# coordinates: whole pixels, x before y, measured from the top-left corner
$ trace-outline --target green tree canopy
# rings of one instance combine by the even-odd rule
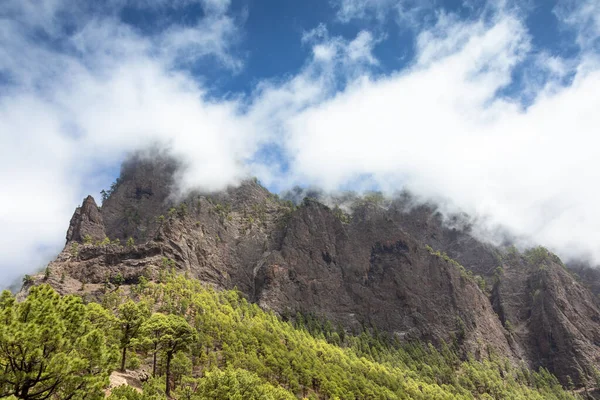
[[[179,351],[187,350],[190,344],[197,339],[197,335],[195,331],[184,318],[177,315],[169,314],[166,319],[166,327],[160,339],[161,347],[165,354],[166,368],[166,378],[165,392],[168,397],[170,394],[170,385],[171,363],[174,355]]]
[[[106,345],[103,333],[92,325],[87,317],[87,309],[79,297],[71,296],[60,297],[48,284],[32,288],[26,300],[18,304],[11,294],[5,291],[0,297],[0,370],[0,397],[14,396],[20,399],[40,400],[49,398],[72,399],[103,399],[102,388],[107,384],[110,364],[113,359]]]
[[[125,371],[126,355],[127,351],[130,346],[132,341],[137,337],[142,325],[150,315],[150,310],[147,304],[143,302],[137,303],[131,300],[129,300],[118,307],[117,313],[120,335],[120,348],[122,353],[121,360],[121,371]]]

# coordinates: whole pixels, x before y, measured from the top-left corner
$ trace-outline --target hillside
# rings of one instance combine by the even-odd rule
[[[136,155],[124,163],[119,179],[105,194],[101,207],[89,196],[75,212],[69,226],[65,248],[43,273],[25,279],[20,299],[34,286],[47,282],[60,294],[75,294],[89,301],[100,301],[118,286],[126,292],[145,280],[160,281],[171,268],[218,290],[237,290],[250,302],[283,317],[297,314],[318,316],[350,334],[360,335],[364,332],[380,332],[399,344],[430,343],[440,350],[447,343],[461,360],[485,361],[493,353],[517,369],[525,366],[533,371],[544,368],[556,375],[563,386],[593,387],[600,360],[600,309],[597,298],[557,257],[540,247],[521,253],[511,246],[495,247],[474,237],[467,217],[457,216],[455,221],[446,221],[432,204],[418,204],[407,194],[388,200],[377,194],[344,198],[339,206],[308,198],[298,204],[271,194],[253,179],[219,193],[189,193],[176,197],[176,178],[180,166],[172,160],[158,155],[151,159]]]
[[[249,302],[238,292],[217,290],[177,273],[166,263],[157,282],[142,281],[131,287],[116,286],[106,292],[101,303],[84,304],[78,295],[60,296],[46,284],[34,287],[25,301],[19,303],[6,291],[0,299],[0,311],[4,323],[0,328],[0,363],[4,372],[0,377],[0,395],[28,399],[103,399],[110,371],[123,364],[126,368],[148,371],[145,383],[134,381],[131,385],[114,388],[108,398],[134,400],[166,398],[165,388],[174,399],[443,399],[569,399],[576,398],[563,390],[557,380],[545,370],[535,373],[524,366],[517,368],[491,349],[480,361],[461,361],[454,346],[442,346],[440,350],[417,342],[403,346],[393,336],[367,329],[357,336],[347,334],[341,326],[334,327],[329,321],[298,313],[287,322]]]

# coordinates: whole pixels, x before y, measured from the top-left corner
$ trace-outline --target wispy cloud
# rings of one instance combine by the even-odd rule
[[[391,19],[396,21],[402,29],[412,30],[421,28],[425,25],[435,21],[432,14],[434,10],[435,2],[430,0],[334,0],[331,2],[337,10],[337,19],[342,22],[349,22],[358,20],[367,21],[373,20],[381,23]]]
[[[585,49],[593,49],[600,50],[600,1],[596,0],[560,0],[554,10],[556,16],[565,24],[567,28],[572,29],[577,33],[577,41],[580,46]]]

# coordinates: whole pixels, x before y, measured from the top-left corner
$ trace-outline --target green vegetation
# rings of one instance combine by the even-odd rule
[[[78,297],[72,296],[61,297],[47,285],[31,288],[30,294],[24,302],[18,303],[7,290],[0,297],[0,365],[0,397],[14,396],[20,399],[98,399],[103,398],[102,388],[107,384],[110,365],[114,362],[113,354],[108,347],[103,326],[97,325],[93,322],[89,310]]]
[[[119,286],[123,284],[124,283],[124,279],[121,273],[119,271],[111,280],[111,282],[117,286]]]
[[[557,264],[561,266],[566,269],[566,267],[560,258],[542,246],[538,246],[527,250],[524,254],[525,260],[531,265],[537,266],[541,269],[547,268],[547,264],[552,262]]]
[[[182,203],[177,209],[177,214],[180,219],[183,219],[188,213],[188,209],[186,204],[184,203]]]
[[[214,212],[218,215],[223,219],[228,216],[231,211],[231,205],[227,203],[223,204],[218,202],[214,205]]]
[[[174,268],[176,265],[175,261],[169,258],[165,257],[163,257],[161,261],[161,264],[162,268]]]
[[[23,278],[22,281],[23,285],[28,285],[33,283],[33,279],[30,275],[26,274]]]
[[[528,262],[531,264],[539,266],[545,262],[549,260],[550,253],[545,247],[539,246],[534,248],[530,249],[525,252],[525,256]]]
[[[142,325],[150,315],[150,311],[146,303],[136,303],[130,300],[117,307],[116,318],[120,338],[121,362],[120,370],[125,372],[126,358],[127,352],[133,340],[137,337]]]
[[[71,246],[71,254],[75,257],[77,257],[79,253],[79,244],[77,242],[73,242]]]
[[[102,204],[113,194],[118,187],[121,182],[122,182],[121,178],[117,178],[111,185],[109,189],[107,190],[101,190],[100,194],[102,199]]]
[[[432,247],[426,244],[425,248],[430,254],[439,258],[451,264],[456,267],[459,271],[462,279],[469,280],[477,284],[482,291],[485,291],[486,286],[485,281],[482,277],[473,275],[472,271],[468,270],[457,261],[451,258],[444,252],[434,251]]]
[[[337,204],[333,209],[332,211],[335,217],[341,222],[345,224],[349,223],[351,219],[350,215],[342,210]]]
[[[144,383],[143,394],[125,386],[112,391],[111,400],[155,400],[167,398],[192,400],[211,399],[467,399],[571,399],[577,398],[564,391],[553,376],[543,369],[538,372],[512,366],[491,352],[485,360],[461,360],[453,348],[444,345],[440,349],[416,343],[401,346],[395,338],[372,329],[350,334],[315,315],[298,313],[281,318],[250,303],[236,291],[217,291],[197,281],[166,271],[161,284],[142,280],[131,289],[132,298],[125,296],[125,290],[117,289],[104,297],[103,304],[93,303],[85,304],[76,296],[61,297],[47,285],[35,286],[26,300],[19,304],[8,291],[0,296],[0,386],[0,397],[13,395],[25,399],[100,399],[110,371],[120,367],[144,365],[153,371],[153,377]]]
[[[514,327],[509,320],[505,320],[504,325],[506,330],[512,335],[514,332]]]
[[[173,219],[176,215],[177,213],[177,209],[173,207],[171,207],[168,211],[167,215],[168,215],[169,220]]]

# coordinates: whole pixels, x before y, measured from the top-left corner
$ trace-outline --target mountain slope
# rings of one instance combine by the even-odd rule
[[[121,176],[100,209],[90,196],[76,212],[71,222],[65,249],[49,267],[47,281],[61,293],[79,293],[98,299],[111,284],[137,284],[142,275],[157,280],[165,266],[171,266],[218,288],[231,289],[235,287],[251,300],[282,315],[298,311],[320,315],[358,333],[367,327],[387,332],[404,341],[419,340],[439,345],[443,342],[455,343],[463,352],[481,358],[491,351],[535,368],[546,367],[565,383],[572,380],[579,384],[594,376],[600,359],[600,343],[595,332],[600,332],[600,311],[595,297],[568,272],[554,256],[547,254],[540,260],[481,243],[470,234],[468,225],[450,228],[432,206],[414,206],[403,196],[391,202],[376,197],[355,199],[350,214],[308,199],[299,206],[281,200],[253,181],[244,182],[238,187],[216,194],[194,193],[175,199],[173,195],[177,164],[165,158],[135,157],[124,165]],[[41,275],[33,280],[38,282],[45,277]]]
[[[298,313],[292,321],[286,322],[250,303],[237,291],[216,291],[197,281],[168,271],[168,265],[159,282],[142,282],[131,287],[132,291],[127,297],[121,287],[106,294],[101,305],[94,303],[84,304],[75,296],[58,297],[48,285],[37,286],[23,302],[17,303],[5,292],[0,299],[0,312],[5,322],[0,330],[0,365],[4,363],[6,354],[17,362],[8,364],[0,378],[0,396],[16,394],[18,398],[32,399],[47,395],[51,398],[102,399],[102,382],[106,382],[109,370],[117,367],[121,354],[126,355],[128,367],[150,371],[139,375],[152,375],[142,386],[143,394],[130,387],[113,388],[109,400],[155,400],[167,398],[165,388],[171,393],[169,398],[197,400],[260,399],[465,399],[573,399],[578,398],[564,391],[556,379],[545,371],[534,373],[525,368],[515,368],[495,354],[486,355],[483,361],[461,361],[451,349],[445,346],[439,352],[432,347],[415,344],[401,346],[391,337],[366,330],[357,336],[348,335],[341,329],[334,329],[329,322]],[[64,395],[74,384],[61,380],[72,370],[68,361],[64,367],[46,365],[35,351],[49,335],[39,336],[40,332],[52,332],[52,341],[62,345],[44,350],[51,359],[64,360],[74,356],[61,350],[84,345],[84,356],[89,362],[74,364],[81,369],[72,380],[79,385],[72,398]],[[169,360],[168,351],[179,331],[189,332],[189,338]],[[14,368],[22,357],[36,367],[25,374]],[[140,327],[134,334],[129,329],[136,324]],[[25,383],[29,389],[26,394],[21,389]],[[25,349],[16,347],[19,343],[28,345]],[[46,378],[57,383],[48,385]],[[38,365],[43,374],[37,375]]]

